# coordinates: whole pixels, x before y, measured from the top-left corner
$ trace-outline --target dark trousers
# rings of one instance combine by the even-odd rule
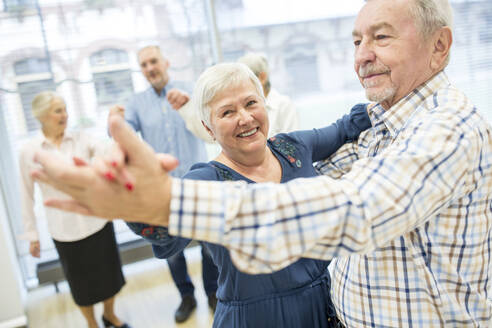
[[[172,277],[182,297],[186,295],[192,295],[194,292],[194,286],[188,273],[187,268],[186,260],[183,252],[180,252],[168,258],[167,259]],[[208,295],[212,293],[215,294],[217,289],[218,270],[213,261],[207,249],[201,244],[202,262],[202,277],[205,291]]]

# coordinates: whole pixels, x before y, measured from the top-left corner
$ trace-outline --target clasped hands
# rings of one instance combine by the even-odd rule
[[[73,164],[60,159],[56,154],[44,151],[37,151],[34,160],[41,165],[42,169],[31,172],[32,177],[36,180],[50,185],[71,196],[73,199],[45,199],[45,205],[67,211],[79,213],[85,215],[96,216],[112,220],[120,218],[129,221],[148,223],[154,225],[167,226],[170,206],[170,198],[172,179],[167,173],[178,166],[178,162],[173,156],[162,154],[155,154],[151,147],[140,139],[120,115],[110,115],[109,120],[109,128],[115,142],[111,151],[102,158],[96,158],[90,164],[78,158],[73,159]]]

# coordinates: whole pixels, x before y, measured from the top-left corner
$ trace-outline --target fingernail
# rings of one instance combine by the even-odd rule
[[[105,176],[109,181],[112,181],[114,178],[113,174],[111,172],[107,172],[106,171]]]
[[[113,167],[117,167],[117,165],[116,161],[112,161],[111,164]]]
[[[128,189],[126,190],[132,191],[134,188],[133,184],[132,184],[128,182],[128,183],[125,184],[125,187]]]

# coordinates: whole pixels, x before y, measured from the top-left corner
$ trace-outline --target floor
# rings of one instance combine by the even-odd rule
[[[202,287],[200,254],[199,246],[186,250],[186,255],[189,272],[195,285],[195,295],[198,304],[196,310],[189,320],[181,324],[174,323],[174,311],[179,306],[180,300],[179,294],[172,281],[166,262],[162,260],[152,259],[125,266],[124,271],[127,283],[116,299],[116,313],[134,328],[208,328],[212,326],[213,316],[207,304],[207,299]],[[64,282],[58,285],[60,290],[58,294],[52,285],[38,288],[29,292],[27,306],[27,311],[30,328],[86,328],[85,321],[71,298],[67,283]],[[102,313],[102,303],[95,306],[96,318],[100,318]]]

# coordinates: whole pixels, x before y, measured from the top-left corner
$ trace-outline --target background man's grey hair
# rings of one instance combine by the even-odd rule
[[[32,101],[31,106],[32,104],[32,112],[34,117],[39,120],[39,118],[45,115],[48,111],[50,109],[52,100],[56,98],[63,99],[60,95],[53,91],[44,91],[35,95],[35,96]]]
[[[261,72],[265,72],[268,76],[269,74],[268,62],[266,56],[260,53],[247,53],[247,54],[239,58],[237,62],[242,63],[249,67],[258,77]]]
[[[145,46],[139,49],[137,53],[137,57],[139,57],[141,52],[148,49],[154,49],[158,51],[161,55],[162,57],[162,53],[160,47],[157,45],[147,45],[149,46]]]
[[[252,70],[242,63],[221,63],[207,68],[200,76],[194,88],[192,99],[192,104],[198,112],[202,121],[210,128],[210,112],[209,104],[218,93],[227,89],[241,86],[244,83],[251,82],[254,86],[259,96],[264,100],[263,90],[259,80]]]

